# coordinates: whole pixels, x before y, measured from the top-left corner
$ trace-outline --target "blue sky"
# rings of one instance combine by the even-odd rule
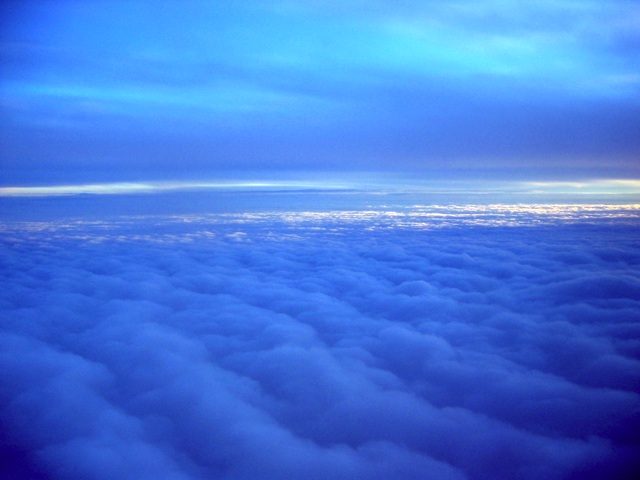
[[[633,1],[360,1],[248,1],[203,2],[112,1],[11,1],[2,3],[0,37],[1,72],[0,161],[2,186],[146,180],[188,180],[218,178],[316,176],[364,172],[391,172],[413,178],[572,181],[640,178],[640,4]]]

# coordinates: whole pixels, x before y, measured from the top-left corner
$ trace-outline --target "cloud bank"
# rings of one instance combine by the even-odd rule
[[[181,222],[148,218],[131,223],[35,224],[4,225],[0,272],[0,406],[3,478],[126,479],[541,479],[629,478],[638,469],[640,418],[640,255],[636,225],[590,222],[536,227],[451,225],[429,230],[417,223],[405,228],[384,216],[345,222],[328,215],[305,225],[296,217],[230,217],[215,224],[210,218]]]

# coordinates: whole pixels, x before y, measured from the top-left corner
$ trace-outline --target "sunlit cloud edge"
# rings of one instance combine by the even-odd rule
[[[68,185],[35,186],[23,187],[0,187],[0,197],[15,197],[93,195],[153,194],[172,191],[195,190],[305,190],[309,189],[320,190],[336,189],[341,190],[350,188],[344,185],[315,182],[297,182],[279,181],[275,182],[263,181],[244,181],[240,182],[228,181],[219,182],[135,182],[99,183]]]
[[[154,194],[175,191],[282,191],[299,192],[306,191],[360,192],[385,194],[390,193],[486,194],[569,195],[593,195],[598,196],[621,195],[640,195],[640,180],[632,179],[603,179],[576,181],[457,181],[443,182],[395,179],[384,180],[363,176],[360,180],[349,179],[313,180],[225,180],[192,182],[184,181],[95,183],[35,186],[16,186],[0,187],[0,197],[42,197],[88,195]]]

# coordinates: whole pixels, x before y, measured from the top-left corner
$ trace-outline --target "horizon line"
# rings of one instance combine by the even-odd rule
[[[599,179],[572,181],[562,180],[557,181],[487,180],[394,180],[384,182],[376,179],[368,182],[366,180],[339,182],[311,180],[273,180],[161,181],[86,183],[31,186],[12,186],[0,187],[0,197],[48,197],[94,195],[154,194],[166,192],[220,190],[244,192],[277,192],[300,193],[312,191],[320,192],[363,193],[488,194],[520,194],[543,195],[547,194],[596,195],[640,195],[640,179]]]

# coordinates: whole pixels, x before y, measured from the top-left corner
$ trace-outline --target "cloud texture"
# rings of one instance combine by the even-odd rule
[[[132,224],[7,224],[2,237],[0,307],[0,411],[3,478],[126,479],[547,479],[624,478],[638,469],[640,418],[640,253],[637,226],[588,223],[533,227],[446,226],[438,229],[392,226],[388,217],[344,222],[328,215],[301,226],[300,217],[203,219],[179,223],[172,219],[147,218]]]

